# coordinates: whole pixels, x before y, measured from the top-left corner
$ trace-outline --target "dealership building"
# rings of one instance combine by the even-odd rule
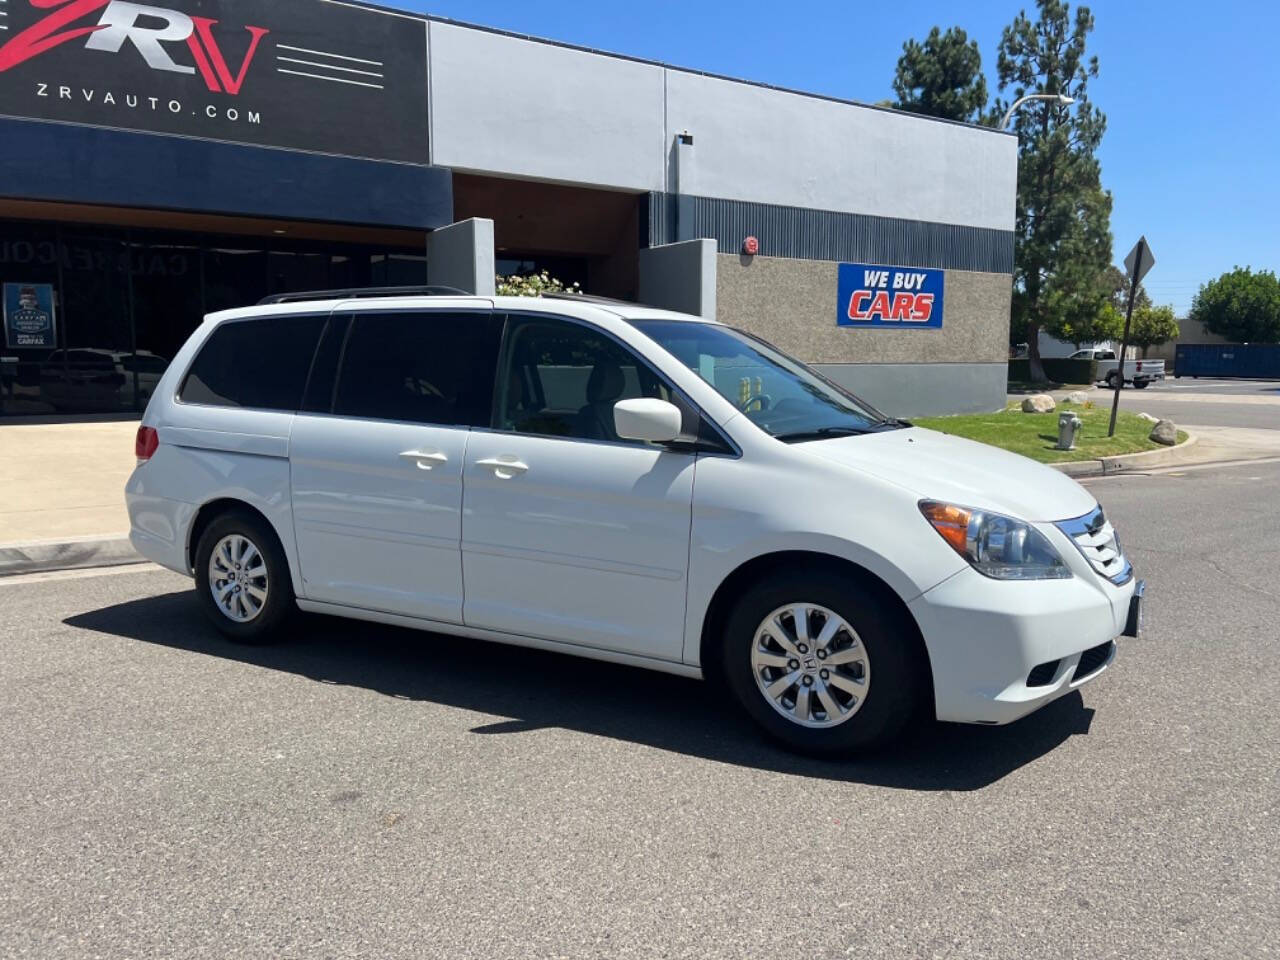
[[[141,407],[164,366],[205,313],[288,291],[432,283],[492,294],[495,275],[545,271],[592,294],[683,309],[754,331],[895,416],[997,408],[1004,404],[1017,170],[1016,140],[1007,134],[403,12],[331,0],[63,0],[0,0],[0,283],[5,291],[0,410],[5,416],[126,410]]]

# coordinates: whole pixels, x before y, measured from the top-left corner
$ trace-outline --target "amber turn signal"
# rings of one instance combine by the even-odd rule
[[[940,535],[961,557],[967,557],[968,528],[972,512],[968,510],[954,505],[930,501],[924,501],[919,504],[922,513]]]

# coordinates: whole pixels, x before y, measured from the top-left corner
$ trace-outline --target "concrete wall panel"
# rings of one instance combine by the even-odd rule
[[[434,21],[430,25],[432,138],[434,163],[457,169],[642,191],[663,189],[666,164],[664,138],[664,71],[662,67]]]
[[[817,364],[816,368],[826,376],[865,400],[887,415],[906,418],[926,416],[996,411],[1005,407],[1007,392],[1007,362],[990,364],[968,363],[902,364]]]
[[[760,86],[433,20],[429,26],[432,162],[461,170],[631,190],[679,192],[687,195],[1004,230],[1013,229],[1017,168],[1015,139],[995,132]],[[676,164],[676,135],[687,130],[695,140]]]
[[[646,304],[715,319],[718,267],[715,240],[702,239],[639,250],[639,301]]]
[[[494,236],[494,222],[488,219],[473,218],[435,230],[427,236],[428,280],[430,284],[447,286],[480,296],[493,296],[496,290]]]
[[[684,130],[693,135],[692,163],[681,163],[680,192],[696,195],[1008,230],[1013,229],[1017,171],[1016,138],[984,130],[672,70],[666,71],[668,145]]]

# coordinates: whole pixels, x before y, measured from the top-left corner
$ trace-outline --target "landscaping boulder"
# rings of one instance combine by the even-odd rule
[[[1038,394],[1025,398],[1022,402],[1022,411],[1026,413],[1044,413],[1053,412],[1056,408],[1056,403],[1051,395],[1045,394]]]
[[[1139,418],[1145,420],[1154,424],[1159,422],[1160,418],[1145,412],[1143,412],[1138,414]]]
[[[1177,428],[1173,421],[1166,419],[1160,419],[1152,429],[1148,439],[1163,445],[1170,446],[1177,444]]]
[[[1083,391],[1075,391],[1068,394],[1065,399],[1069,403],[1077,405],[1084,405],[1088,400],[1088,395]]]

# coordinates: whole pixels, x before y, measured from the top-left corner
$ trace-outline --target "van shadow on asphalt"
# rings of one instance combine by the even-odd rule
[[[920,791],[968,791],[986,787],[1058,747],[1071,736],[1088,734],[1093,714],[1076,691],[1013,725],[998,728],[923,722],[907,739],[878,754],[849,761],[821,761],[793,755],[763,740],[749,720],[700,681],[547,652],[355,621],[308,615],[297,618],[289,636],[276,645],[257,647],[232,644],[209,625],[190,590],[135,600],[66,618],[69,626],[299,675],[321,683],[356,686],[408,701],[423,701],[508,717],[472,729],[474,735],[518,735],[545,728],[565,728],[716,761],[794,775]]]

